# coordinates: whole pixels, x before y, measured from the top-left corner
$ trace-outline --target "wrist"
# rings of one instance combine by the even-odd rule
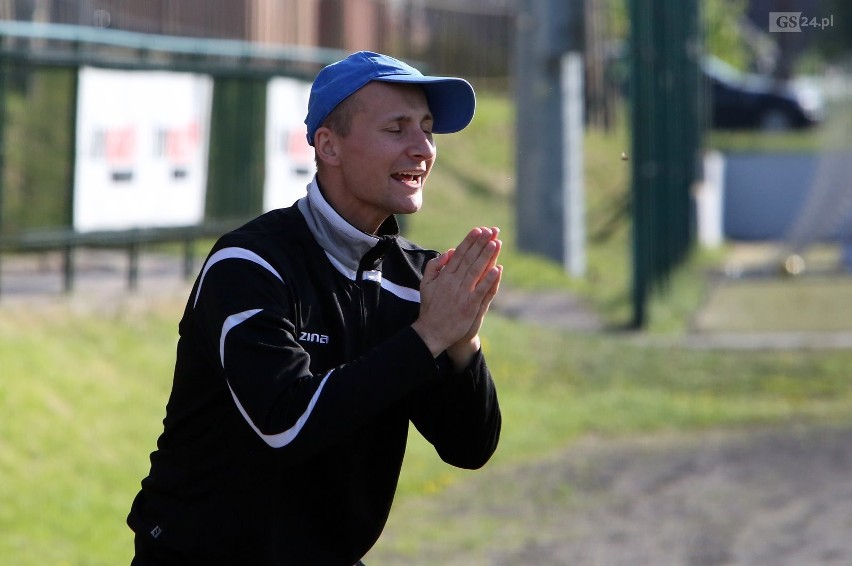
[[[447,347],[436,337],[432,335],[424,325],[418,320],[411,324],[411,327],[423,342],[432,354],[433,358],[437,358]]]
[[[479,336],[475,335],[472,339],[459,341],[446,349],[448,356],[452,362],[455,370],[459,372],[463,370],[469,365],[471,360],[481,348],[481,344]]]

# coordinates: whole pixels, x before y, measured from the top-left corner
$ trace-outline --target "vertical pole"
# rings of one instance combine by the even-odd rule
[[[632,152],[632,256],[633,261],[631,297],[633,310],[631,324],[633,328],[645,327],[647,317],[646,306],[651,274],[649,268],[652,264],[651,224],[652,192],[656,175],[656,164],[653,160],[654,144],[652,125],[654,114],[653,83],[656,63],[652,43],[652,25],[653,11],[652,0],[630,0],[629,8],[631,25],[630,37]]]
[[[560,165],[562,136],[560,115],[562,110],[558,77],[560,52],[554,44],[556,15],[551,12],[553,0],[523,0],[519,16],[516,61],[517,79],[516,84],[517,132],[516,155],[518,184],[516,194],[517,238],[520,249],[541,255],[555,261],[563,262],[562,183],[553,181],[563,179]]]
[[[71,71],[73,75],[71,82],[71,98],[70,111],[68,117],[68,122],[70,130],[69,167],[68,181],[69,185],[67,191],[68,201],[66,221],[69,227],[74,231],[74,204],[76,185],[77,157],[78,129],[78,123],[79,87],[80,67],[73,67]]]
[[[631,40],[631,85],[633,245],[632,327],[641,328],[647,324],[647,302],[653,289],[664,288],[672,272],[688,253],[692,239],[693,215],[691,189],[698,173],[697,158],[701,142],[701,119],[698,109],[702,99],[697,85],[700,51],[697,0],[672,3],[665,0],[630,0]]]
[[[5,142],[6,136],[6,116],[7,94],[6,82],[7,68],[7,62],[4,55],[0,52],[0,237],[4,236],[4,208],[3,204],[5,189],[5,170],[6,162],[5,158],[6,150]],[[0,296],[2,296],[2,250],[0,250]],[[5,49],[5,40],[0,37],[0,49]]]
[[[259,79],[245,78],[215,77],[213,96],[206,204],[205,218],[217,220],[250,216],[262,212],[265,168],[266,118],[265,114],[267,82]]]
[[[140,251],[140,243],[135,234],[130,234],[130,242],[128,245],[128,290],[131,291],[138,290]]]
[[[192,276],[194,271],[195,243],[193,236],[188,233],[184,239],[183,268],[183,278],[188,281]]]
[[[583,0],[523,0],[519,5],[516,60],[517,80],[517,141],[516,146],[518,186],[515,211],[517,219],[518,245],[520,249],[538,254],[561,263],[566,270],[576,275],[583,275],[583,254],[572,253],[569,248],[582,242],[575,231],[583,229],[582,222],[569,226],[572,219],[584,213],[573,206],[582,206],[582,199],[571,203],[568,187],[582,185],[581,167],[571,170],[581,157],[581,153],[571,152],[579,148],[578,133],[565,130],[579,120],[582,124],[582,115],[565,96],[582,88],[582,78],[567,75],[582,75],[582,60],[576,61],[573,56],[583,51]],[[582,89],[575,103],[582,104]]]
[[[66,294],[73,292],[74,286],[75,271],[74,258],[74,251],[75,245],[73,241],[73,236],[69,235],[63,247],[63,292]]]
[[[77,135],[78,125],[77,121],[79,94],[79,67],[75,67],[72,83],[72,100],[68,120],[71,129],[70,146],[69,150],[70,154],[70,170],[68,178],[68,204],[66,221],[69,229],[70,236],[63,249],[63,289],[66,294],[73,292],[75,281],[75,245],[74,206],[76,182],[77,152]],[[75,42],[75,49],[80,49],[80,42]]]
[[[584,118],[583,106],[584,98],[584,66],[582,53],[574,51],[563,54],[561,64],[561,83],[563,135],[562,169],[564,190],[563,197],[564,238],[563,251],[564,255],[563,266],[573,277],[581,277],[585,275],[586,266],[585,245],[585,208],[583,172]]]

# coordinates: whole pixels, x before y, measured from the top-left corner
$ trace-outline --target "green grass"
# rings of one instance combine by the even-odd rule
[[[139,316],[112,315],[107,317],[77,314],[67,309],[50,309],[32,313],[20,308],[0,310],[0,415],[0,552],[5,564],[59,565],[66,564],[128,564],[133,549],[124,521],[130,501],[147,469],[147,456],[161,427],[176,336],[176,309]]]
[[[616,436],[672,430],[698,430],[723,426],[739,427],[799,420],[833,421],[847,419],[852,405],[852,386],[845,365],[852,361],[852,352],[841,351],[717,352],[641,347],[617,336],[568,334],[523,324],[498,317],[490,317],[484,347],[498,384],[504,415],[504,431],[496,463],[515,463],[542,455],[585,434]],[[402,493],[422,493],[471,473],[455,471],[440,464],[418,438],[413,438],[402,483]]]
[[[852,332],[852,283],[848,275],[739,279],[723,281],[713,288],[695,321],[696,329],[703,331],[753,332],[791,332],[795,331]]]
[[[124,520],[155,445],[170,388],[180,304],[168,303],[148,311],[120,308],[107,314],[81,311],[67,306],[32,310],[0,305],[0,562],[19,566],[128,564],[133,542]],[[775,424],[793,421],[848,421],[852,411],[852,383],[848,378],[852,351],[712,352],[640,346],[619,333],[580,334],[556,331],[513,321],[492,313],[486,323],[482,343],[499,388],[504,424],[501,444],[490,466],[508,466],[546,456],[584,435],[613,436]],[[474,225],[499,225],[504,229],[506,286],[533,289],[572,289],[582,293],[615,320],[624,312],[628,269],[626,216],[618,209],[626,188],[626,174],[617,158],[624,146],[625,132],[588,135],[587,167],[590,239],[588,280],[574,282],[550,262],[520,253],[514,245],[512,135],[506,100],[482,96],[477,118],[468,133],[439,138],[439,164],[427,188],[426,208],[407,223],[409,236],[436,249],[452,246]],[[474,475],[448,466],[414,433],[397,496],[400,501],[434,493]],[[698,258],[672,280],[673,299],[653,303],[664,326],[675,328],[696,301],[704,259]],[[381,547],[416,551],[416,542],[403,537],[382,539]],[[448,535],[435,525],[436,541]]]
[[[179,305],[142,315],[126,313],[106,317],[63,310],[37,312],[0,310],[0,357],[4,370],[0,390],[0,471],[2,475],[0,517],[0,554],[21,565],[127,563],[131,545],[123,517],[146,469],[168,395]],[[846,419],[852,410],[852,385],[847,378],[852,356],[851,352],[730,352],[722,354],[638,347],[616,336],[565,334],[493,316],[489,319],[484,345],[499,386],[504,414],[503,440],[492,465],[508,465],[544,455],[584,434],[615,435],[774,423],[795,419],[829,421]],[[472,474],[443,465],[427,445],[414,434],[400,488],[399,499],[435,492]]]
[[[712,148],[727,152],[770,153],[771,152],[788,152],[815,153],[823,149],[822,132],[820,128],[799,131],[783,132],[739,131],[711,131],[708,136],[708,146]]]

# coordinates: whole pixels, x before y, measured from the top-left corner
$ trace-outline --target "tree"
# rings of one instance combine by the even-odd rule
[[[743,29],[747,5],[746,0],[705,0],[703,5],[704,9],[705,35],[706,52],[724,60],[735,67],[744,70],[749,67],[751,57]]]
[[[828,60],[837,61],[852,56],[852,3],[848,0],[823,0],[820,17],[831,17],[832,26],[820,31],[816,40],[816,46],[819,52]]]

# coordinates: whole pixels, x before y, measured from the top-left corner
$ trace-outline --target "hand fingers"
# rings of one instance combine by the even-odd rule
[[[444,267],[450,261],[455,253],[456,249],[454,248],[449,248],[446,253],[445,251],[446,260],[444,263]]]
[[[502,278],[503,266],[494,266],[488,269],[476,286],[476,292],[482,293],[482,303],[490,303],[491,301],[496,295],[499,289],[499,284]]]
[[[470,291],[473,287],[482,277],[487,270],[496,265],[496,261],[502,247],[502,241],[495,239],[491,239],[491,235],[480,236],[468,249],[455,265],[455,269],[450,268],[449,273],[456,273],[464,278],[460,283],[466,291]],[[455,257],[460,257],[458,252]]]
[[[496,248],[491,256],[490,260],[487,265],[486,270],[495,267],[497,263],[497,260],[502,249],[502,241],[496,238],[492,240],[496,245]]]
[[[449,272],[456,272],[460,267],[462,260],[474,245],[481,232],[479,228],[474,228],[469,232],[456,248],[453,257],[447,266]]]
[[[463,265],[471,263],[481,252],[482,248],[490,241],[496,239],[500,229],[492,228],[477,227],[472,229],[465,237],[456,249],[455,259],[448,264],[449,272],[455,272],[460,269]],[[472,254],[471,258],[468,258],[468,254]]]
[[[423,279],[429,281],[434,280],[450,259],[454,250],[452,249],[427,262],[424,270]]]
[[[469,264],[463,263],[458,274],[463,274],[464,278],[461,282],[462,288],[469,292],[482,281],[486,274],[496,266],[498,258],[502,248],[502,242],[498,239],[487,241],[476,258],[472,257],[473,248],[468,252],[471,257],[468,259],[473,262]]]
[[[497,293],[498,287],[502,272],[502,268],[495,266],[486,271],[474,287],[472,287],[467,295],[467,300],[469,305],[474,308],[476,312],[482,312],[483,306],[486,310],[491,301]]]
[[[499,265],[493,268],[486,273],[481,283],[483,288],[487,288],[484,296],[479,304],[479,308],[474,318],[471,326],[463,340],[470,340],[479,333],[489,308],[499,289],[499,285],[502,278],[503,266]]]
[[[502,281],[503,267],[502,265],[496,265],[492,271],[496,270],[494,277],[494,280],[486,294],[486,300],[491,301],[495,297],[499,290],[499,286],[501,281]]]

